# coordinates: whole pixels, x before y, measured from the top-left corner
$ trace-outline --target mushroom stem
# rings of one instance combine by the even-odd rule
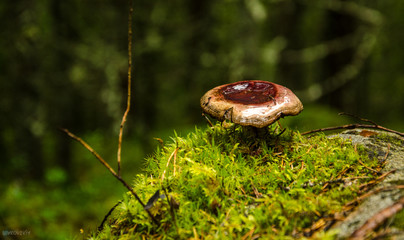
[[[262,128],[258,128],[256,129],[258,138],[265,138],[269,133],[268,127],[264,127]]]
[[[243,126],[242,128],[243,132],[245,132],[247,136],[253,136],[255,138],[261,139],[265,138],[268,134],[269,132],[267,127],[260,128],[252,126]]]

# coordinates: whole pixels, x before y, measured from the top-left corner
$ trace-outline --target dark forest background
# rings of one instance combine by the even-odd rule
[[[200,115],[199,98],[208,90],[218,85],[247,79],[261,79],[281,84],[293,90],[303,102],[305,109],[301,115],[282,121],[283,125],[302,130],[345,124],[356,120],[337,115],[338,112],[348,112],[374,121],[384,126],[404,132],[404,105],[404,1],[382,0],[218,0],[191,1],[181,0],[134,0],[133,91],[133,104],[125,130],[123,149],[123,177],[130,181],[140,172],[143,159],[152,154],[158,143],[154,137],[169,141],[174,132],[184,136],[196,126],[205,127],[207,122]],[[121,198],[125,190],[86,150],[59,131],[59,127],[67,128],[87,141],[115,167],[119,123],[126,106],[128,1],[99,0],[95,1],[18,0],[0,2],[0,175],[0,231],[29,230],[31,238],[52,239],[81,238],[96,228],[110,208]]]

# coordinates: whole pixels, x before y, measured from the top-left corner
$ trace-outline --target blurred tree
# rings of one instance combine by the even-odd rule
[[[326,23],[327,27],[324,32],[324,37],[325,41],[329,41],[334,39],[338,39],[339,41],[343,41],[343,37],[352,35],[356,30],[358,26],[357,19],[356,21],[353,17],[346,14],[333,11],[329,11],[325,18]],[[323,61],[321,62],[322,66],[322,70],[320,79],[326,79],[332,76],[337,75],[345,66],[351,62],[354,54],[354,49],[352,48],[358,46],[347,46],[342,51],[327,55]],[[349,88],[338,88],[332,90],[329,94],[325,95],[320,98],[320,101],[327,103],[332,107],[338,109],[342,109],[345,105],[346,93],[353,94],[353,91],[350,91]],[[323,93],[326,88],[332,88],[332,86],[323,86]]]
[[[385,1],[301,0],[230,0],[194,2],[157,0],[153,1],[135,1],[134,24],[134,39],[133,108],[130,115],[125,137],[142,139],[144,151],[149,152],[153,131],[201,123],[199,97],[208,89],[219,84],[246,79],[261,79],[277,82],[296,90],[305,103],[326,104],[341,111],[355,112],[378,121],[402,118],[404,113],[399,111],[384,112],[384,102],[389,101],[395,109],[404,109],[402,61],[404,54],[393,50],[404,37],[399,31],[403,24],[400,10],[404,9],[404,4],[394,4]],[[104,135],[115,138],[124,108],[122,100],[126,93],[127,41],[126,22],[127,3],[117,1],[36,1],[20,0],[12,3],[0,2],[1,24],[4,37],[0,39],[0,61],[1,67],[0,136],[1,164],[8,167],[0,171],[9,178],[17,172],[40,179],[49,165],[59,166],[69,172],[70,166],[71,141],[56,131],[57,127],[66,127],[79,134],[103,129]],[[383,84],[387,77],[395,86]],[[382,29],[383,20],[382,14],[388,15]]]
[[[351,112],[373,120],[388,127],[403,131],[404,105],[404,53],[401,49],[404,23],[404,1],[366,0],[252,0],[189,1],[136,0],[134,4],[133,101],[124,136],[123,159],[140,162],[144,155],[153,151],[152,138],[172,134],[172,129],[182,130],[205,123],[200,114],[199,99],[203,93],[217,85],[247,79],[262,79],[282,84],[294,90],[304,103],[306,111],[289,122],[291,127],[308,128],[323,127],[340,123],[335,116],[338,111]],[[20,181],[39,180],[44,189],[50,181],[54,186],[91,178],[104,187],[104,177],[90,167],[79,147],[56,128],[64,127],[98,145],[98,150],[113,161],[116,155],[117,135],[125,103],[127,72],[127,1],[100,0],[94,1],[19,0],[0,2],[0,107],[0,172],[2,179],[0,186],[9,185],[8,203],[14,202]],[[31,189],[26,195],[21,193],[17,205],[33,193],[45,194],[46,190]],[[102,194],[89,183],[83,196]],[[62,189],[51,201],[67,201],[63,193],[70,194]],[[44,208],[40,205],[42,196],[32,199],[38,208]],[[81,197],[76,204],[82,204]],[[123,169],[127,166],[123,160]]]
[[[108,54],[108,43],[117,40],[113,38],[108,40],[109,34],[102,31],[106,23],[94,21],[90,16],[95,7],[105,14],[101,19],[108,21],[108,17],[116,20],[120,11],[126,11],[126,4],[117,5],[105,2],[93,7],[92,3],[49,1],[20,1],[12,3],[1,3],[2,15],[2,24],[7,23],[4,29],[8,37],[0,39],[2,48],[0,58],[2,63],[1,84],[1,126],[2,165],[10,167],[2,169],[2,175],[7,177],[18,176],[19,178],[30,177],[41,180],[47,167],[54,165],[59,166],[70,175],[70,145],[71,141],[57,131],[57,127],[72,127],[78,132],[92,131],[99,128],[107,130],[111,127],[112,119],[117,116],[118,112],[104,111],[111,104],[115,110],[120,103],[121,89],[117,88],[120,72],[125,72],[125,47],[120,54],[115,49]],[[103,57],[111,53],[119,56],[111,68]],[[114,99],[119,98],[111,103],[103,97],[114,89]],[[97,44],[101,35],[105,35],[104,44]],[[123,28],[121,39],[125,39],[126,28]],[[106,82],[111,78],[114,82]]]

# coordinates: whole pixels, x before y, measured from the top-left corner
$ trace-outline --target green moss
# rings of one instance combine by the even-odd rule
[[[404,210],[399,211],[395,216],[394,215],[393,221],[391,225],[391,227],[399,229],[404,229]]]
[[[400,147],[404,146],[404,139],[394,135],[385,133],[381,133],[376,136],[378,137],[373,136],[373,138],[376,142],[380,142],[389,143],[392,148],[395,149],[396,147]]]
[[[285,239],[303,236],[305,231],[318,219],[341,211],[344,204],[355,197],[359,185],[374,178],[369,168],[376,168],[378,164],[377,160],[369,159],[364,149],[360,147],[355,148],[349,141],[338,138],[328,138],[322,134],[304,138],[298,132],[290,130],[281,133],[279,127],[273,126],[269,128],[267,133],[256,133],[250,129],[233,126],[226,129],[218,125],[205,130],[197,129],[186,137],[174,136],[171,142],[147,159],[143,174],[138,175],[133,185],[136,192],[146,201],[159,190],[162,197],[155,202],[150,210],[160,222],[160,226],[155,225],[140,204],[128,193],[125,197],[123,203],[116,208],[106,228],[94,238],[101,239],[130,239],[139,237],[170,239],[185,239],[198,236],[210,239],[238,238],[255,235],[272,239]],[[322,238],[333,236],[322,233]]]

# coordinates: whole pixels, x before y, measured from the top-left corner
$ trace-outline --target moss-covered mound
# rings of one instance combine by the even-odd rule
[[[298,132],[290,130],[282,131],[276,126],[271,127],[265,132],[234,126],[224,128],[220,124],[204,130],[197,129],[186,137],[173,136],[172,142],[157,150],[154,156],[147,159],[143,174],[135,177],[134,189],[144,201],[148,202],[147,207],[159,222],[158,226],[154,223],[140,204],[128,193],[115,209],[101,231],[93,238],[100,239],[182,239],[196,238],[213,239],[254,239],[258,237],[265,239],[284,239],[308,236],[315,234],[322,239],[333,234],[316,230],[327,228],[327,224],[319,224],[329,217],[334,217],[344,210],[344,205],[355,198],[362,184],[375,178],[381,164],[375,159],[369,159],[364,149],[340,138],[328,138],[321,134],[309,137],[302,137]]]

